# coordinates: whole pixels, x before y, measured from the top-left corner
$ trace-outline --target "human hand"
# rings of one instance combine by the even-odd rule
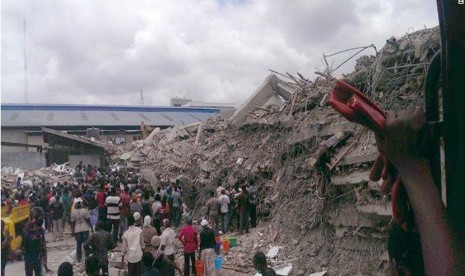
[[[384,131],[375,135],[379,152],[387,159],[383,162],[389,161],[398,169],[404,162],[421,159],[425,159],[426,136],[425,133],[425,113],[421,108],[413,106],[404,111],[388,111],[386,114],[386,119]]]

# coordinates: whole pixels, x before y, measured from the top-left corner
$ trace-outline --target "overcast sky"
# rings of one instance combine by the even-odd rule
[[[312,79],[314,71],[323,68],[322,55],[347,48],[375,44],[379,50],[390,36],[402,36],[408,31],[436,26],[438,21],[435,1],[411,0],[273,0],[137,0],[68,0],[40,0],[1,0],[1,99],[3,103],[24,103],[24,45],[23,20],[26,20],[27,78],[30,103],[139,105],[140,89],[144,91],[145,105],[169,105],[170,97],[177,96],[202,101],[229,102],[240,104],[263,82],[271,69],[281,72],[300,73]]]

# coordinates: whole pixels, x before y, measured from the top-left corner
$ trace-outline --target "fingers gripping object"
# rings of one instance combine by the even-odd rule
[[[346,83],[340,80],[336,80],[336,84],[332,91],[329,103],[332,107],[347,119],[352,122],[360,124],[375,132],[383,132],[385,125],[385,112],[374,102],[360,91]],[[400,225],[404,226],[409,223],[408,218],[411,216],[408,205],[408,198],[399,176],[393,165],[389,163],[383,155],[379,154],[370,173],[370,179],[376,181],[381,177],[384,181],[380,191],[387,193],[392,186],[392,208],[394,220]],[[395,179],[394,183],[391,182]]]

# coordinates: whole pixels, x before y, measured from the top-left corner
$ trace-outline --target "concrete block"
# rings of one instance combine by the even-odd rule
[[[357,210],[362,213],[367,214],[373,215],[382,218],[390,219],[392,216],[392,206],[390,202],[385,205],[372,204],[357,206]]]
[[[357,164],[365,163],[374,161],[378,155],[377,151],[376,153],[372,153],[359,155],[352,155],[350,154],[342,159],[336,166],[343,166]]]
[[[353,206],[349,206],[349,207],[336,210],[330,213],[330,223],[337,227],[374,227],[370,219],[357,211],[357,209]]]
[[[331,177],[331,181],[333,185],[355,185],[367,182],[369,181],[369,172],[367,171],[363,171],[361,172],[355,172],[347,175],[339,176],[333,176]]]

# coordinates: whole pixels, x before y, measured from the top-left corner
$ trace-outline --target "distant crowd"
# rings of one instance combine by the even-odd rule
[[[204,262],[206,275],[216,275],[214,260],[219,249],[217,239],[220,235],[237,229],[240,233],[249,232],[249,225],[256,228],[258,196],[256,185],[247,185],[228,188],[218,184],[217,190],[209,192],[210,198],[206,203],[207,211],[201,222],[201,229],[196,229],[192,224],[192,217],[183,199],[183,192],[179,184],[161,180],[155,189],[136,172],[124,172],[110,169],[106,170],[80,164],[76,168],[75,181],[62,183],[34,182],[32,186],[22,185],[19,177],[15,186],[10,189],[2,188],[2,205],[11,208],[22,205],[31,204],[30,220],[24,230],[21,256],[15,256],[24,259],[26,275],[42,275],[48,271],[45,231],[53,233],[53,241],[63,240],[66,227],[76,239],[76,260],[81,263],[85,255],[87,275],[108,275],[109,262],[107,252],[120,244],[128,269],[129,275],[174,275],[176,269],[185,275],[195,274],[195,260],[201,258]],[[183,272],[177,265],[174,258],[176,251],[175,240],[180,240],[183,245],[185,263]],[[3,250],[9,238],[2,235],[2,276],[8,256],[15,255]],[[59,270],[65,270],[68,265],[64,263]],[[185,226],[179,228],[184,220]],[[195,252],[200,253],[196,259]]]

